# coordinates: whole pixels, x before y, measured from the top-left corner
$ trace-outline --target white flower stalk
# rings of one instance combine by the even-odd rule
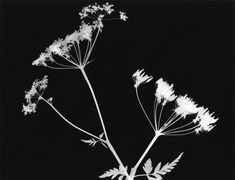
[[[176,100],[177,106],[178,107],[174,109],[176,110],[174,110],[176,114],[182,116],[184,119],[187,115],[196,114],[198,112],[198,108],[194,101],[193,100],[187,97],[187,95],[183,96],[179,96]]]
[[[175,100],[176,96],[174,94],[173,85],[174,84],[170,85],[161,78],[160,79],[156,81],[157,88],[156,89],[155,95],[159,104],[160,103],[162,102],[162,105],[164,105],[168,102]]]
[[[132,76],[135,83],[134,87],[137,88],[138,88],[139,85],[142,84],[150,82],[153,78],[152,76],[145,75],[144,70],[145,69],[139,70],[139,69],[132,75],[134,76]]]

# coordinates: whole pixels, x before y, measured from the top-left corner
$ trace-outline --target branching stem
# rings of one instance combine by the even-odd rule
[[[155,133],[155,129],[153,125],[150,120],[150,119],[147,114],[140,100],[138,93],[138,88],[139,87],[135,88],[135,92],[136,92],[137,99],[141,108],[145,115],[152,128],[154,131]]]
[[[42,100],[49,105],[61,118],[69,124],[78,130],[84,133],[97,139],[98,139],[106,144],[107,144],[107,141],[102,139],[103,138],[97,137],[99,136],[94,135],[91,133],[90,133],[83,129],[77,126],[72,123],[61,114],[52,104],[53,103],[49,103],[46,99],[41,96],[38,98]]]
[[[119,164],[124,170],[125,168],[122,162],[112,145],[108,138],[107,132],[105,126],[102,116],[97,100],[93,89],[91,84],[88,78],[84,69],[85,68],[80,68],[80,69],[85,80],[89,88],[93,98],[99,117],[103,130],[105,136],[106,142],[107,145],[110,150]],[[125,171],[126,176],[129,177],[129,176],[128,172]]]

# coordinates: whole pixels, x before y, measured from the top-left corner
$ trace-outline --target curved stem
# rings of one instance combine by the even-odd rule
[[[101,138],[90,133],[85,130],[84,130],[81,128],[75,125],[65,118],[54,106],[41,96],[38,98],[40,99],[47,103],[60,117],[69,124],[78,130],[88,135],[100,140],[101,141],[105,143],[107,143],[107,141],[102,139],[103,138]]]
[[[106,143],[108,147],[114,156],[121,167],[123,167],[123,169],[125,169],[123,164],[116,152],[108,138],[108,137],[104,123],[100,110],[95,94],[90,82],[88,78],[84,69],[85,68],[80,68],[81,71],[89,88],[93,98],[99,117],[104,133],[106,139]],[[127,172],[125,172],[127,176],[129,176]]]
[[[138,102],[139,102],[140,106],[144,113],[147,119],[151,126],[155,133],[155,129],[148,116],[145,110],[146,109],[144,109],[139,97],[138,92],[138,88],[135,88],[135,90]]]

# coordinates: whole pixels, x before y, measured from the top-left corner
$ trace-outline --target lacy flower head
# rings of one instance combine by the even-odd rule
[[[34,113],[36,112],[36,108],[38,101],[39,103],[40,98],[44,92],[47,87],[48,80],[47,76],[43,76],[45,77],[41,80],[38,80],[38,79],[34,81],[30,90],[25,92],[26,106],[24,103],[23,106],[22,113],[23,111],[25,115],[29,114]]]
[[[140,70],[139,69],[132,75],[134,76],[132,76],[135,83],[134,87],[136,88],[141,84],[147,83],[151,81],[153,78],[152,76],[145,75],[144,71],[143,73],[144,69]]]
[[[162,101],[162,105],[164,105],[168,102],[175,100],[176,96],[174,94],[173,85],[174,84],[170,85],[161,78],[160,79],[156,81],[156,86],[157,86],[156,90],[155,95],[157,98],[158,103],[161,103]]]
[[[137,90],[137,98],[144,113],[155,132],[162,135],[173,136],[179,136],[194,133],[198,134],[201,131],[211,131],[218,119],[212,116],[214,113],[210,114],[208,110],[203,107],[199,107],[193,100],[186,95],[184,96],[175,96],[173,88],[173,84],[169,85],[169,84],[161,78],[156,81],[156,86],[154,106],[154,121],[155,127],[146,112],[141,102]],[[143,69],[142,71],[137,70],[133,75],[133,78],[135,82],[134,86],[136,89],[139,85],[150,81],[153,78],[150,76],[144,75]],[[174,110],[173,108],[173,113],[166,119],[162,119],[162,115],[164,107],[167,102],[176,104]],[[161,105],[160,111],[156,108]],[[185,118],[188,116],[190,118]]]
[[[81,23],[79,30],[74,31],[73,33],[68,35],[63,39],[59,39],[55,41],[42,53],[40,55],[35,61],[33,61],[32,65],[43,66],[53,69],[79,69],[84,68],[87,64],[91,62],[90,57],[91,53],[93,49],[98,36],[101,33],[104,26],[103,24],[103,20],[113,20],[118,19],[124,21],[126,21],[128,18],[124,12],[120,11],[119,12],[118,18],[106,18],[106,16],[110,16],[114,12],[113,5],[108,3],[101,5],[96,4],[92,5],[89,5],[83,8],[79,14],[80,15]]]

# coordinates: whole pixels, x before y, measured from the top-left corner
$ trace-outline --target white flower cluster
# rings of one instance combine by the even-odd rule
[[[158,103],[161,103],[162,101],[162,105],[164,105],[168,102],[175,100],[176,96],[174,94],[173,85],[174,84],[170,85],[161,78],[160,79],[156,81],[157,88],[156,89],[155,95],[157,98]]]
[[[187,116],[185,115],[196,114],[198,111],[197,105],[193,102],[193,100],[187,97],[187,95],[183,96],[179,96],[176,100],[177,106],[175,110],[176,114],[180,115],[185,118]]]
[[[178,120],[175,120],[176,123],[180,118],[184,118],[185,119],[187,115],[191,115],[195,113],[196,117],[192,122],[197,125],[192,128],[185,130],[179,129],[181,128],[175,128],[180,130],[176,131],[168,131],[172,133],[175,132],[184,132],[188,130],[192,130],[197,133],[200,131],[209,131],[216,125],[213,125],[217,122],[218,118],[212,117],[213,113],[211,114],[207,111],[209,110],[202,107],[197,107],[197,104],[190,98],[186,96],[188,95],[182,96],[175,96],[173,88],[173,84],[170,85],[161,78],[160,79],[156,81],[156,88],[155,95],[158,103],[159,103],[163,106],[168,102],[176,101],[176,106],[174,110],[174,112],[177,116],[178,117],[179,116]],[[144,74],[143,70],[139,71],[138,69],[133,75],[133,79],[135,83],[134,87],[136,88],[141,84],[146,83],[152,80],[152,76],[144,75]],[[172,123],[173,124],[175,118],[171,119],[173,120],[168,121],[168,122],[163,128],[162,126],[163,129],[168,126],[168,129]],[[182,128],[187,126],[185,125],[186,126],[182,126]]]
[[[81,18],[82,19],[89,16],[89,14],[94,15],[98,13],[100,13],[98,14],[103,13],[110,14],[115,11],[114,10],[112,7],[115,5],[110,4],[107,2],[106,4],[100,5],[99,6],[96,2],[94,5],[89,5],[83,8],[81,12],[79,12],[79,14]]]
[[[216,125],[214,125],[218,120],[219,119],[212,116],[215,113],[211,113],[211,115],[206,107],[206,110],[204,107],[200,107],[199,106],[198,111],[196,118],[192,121],[195,123],[197,123],[198,121],[199,125],[198,128],[195,129],[196,133],[199,133],[201,131],[209,131]]]
[[[145,75],[144,71],[143,73],[144,69],[140,70],[138,69],[133,75],[132,77],[135,83],[134,87],[136,88],[141,84],[150,82],[153,78],[152,76]]]
[[[80,52],[80,48],[79,44],[83,41],[88,41],[91,45],[89,50],[92,50],[92,46],[94,42],[94,40],[92,43],[92,37],[95,31],[96,31],[98,35],[98,32],[102,32],[102,30],[103,26],[104,26],[102,21],[105,15],[110,15],[113,11],[114,13],[113,5],[108,3],[102,5],[98,5],[96,2],[94,5],[89,5],[83,8],[81,12],[78,14],[80,15],[80,19],[83,19],[87,17],[91,18],[92,22],[86,24],[83,20],[78,30],[73,33],[69,35],[67,35],[65,39],[59,39],[53,42],[44,52],[40,54],[39,58],[34,61],[33,61],[32,65],[46,66],[49,67],[47,63],[48,62],[56,63],[57,62],[53,59],[53,55],[57,55],[64,58],[71,63],[77,67],[77,65],[81,67],[82,66],[84,66],[84,63],[87,63],[87,58],[86,60],[78,59],[79,64],[72,58],[70,53],[71,47],[75,45],[75,42],[77,45]],[[127,17],[125,13],[120,11],[120,19],[124,21],[126,21],[128,17]],[[69,67],[64,64],[59,63],[64,67]],[[116,18],[110,18],[113,19],[118,19]],[[79,58],[83,58],[81,57],[76,57]],[[75,51],[77,51],[76,48]]]
[[[59,39],[55,41],[47,48],[46,48],[45,52],[40,54],[39,58],[34,61],[33,61],[32,65],[38,65],[47,66],[46,61],[54,62],[53,55],[57,55],[66,58],[70,58],[70,56],[69,52],[71,48],[75,43],[79,43],[81,41],[88,40],[86,41],[91,41],[92,36],[92,32],[98,27],[98,24],[90,25],[83,22],[82,21],[82,25],[80,27],[79,31],[75,31],[75,32],[69,35],[67,35],[65,39]]]
[[[45,77],[41,80],[38,80],[38,79],[34,81],[30,90],[25,92],[26,105],[23,104],[23,107],[22,112],[24,112],[24,116],[25,115],[37,112],[36,111],[36,106],[38,102],[41,95],[47,87],[48,80],[48,76],[43,76]]]

